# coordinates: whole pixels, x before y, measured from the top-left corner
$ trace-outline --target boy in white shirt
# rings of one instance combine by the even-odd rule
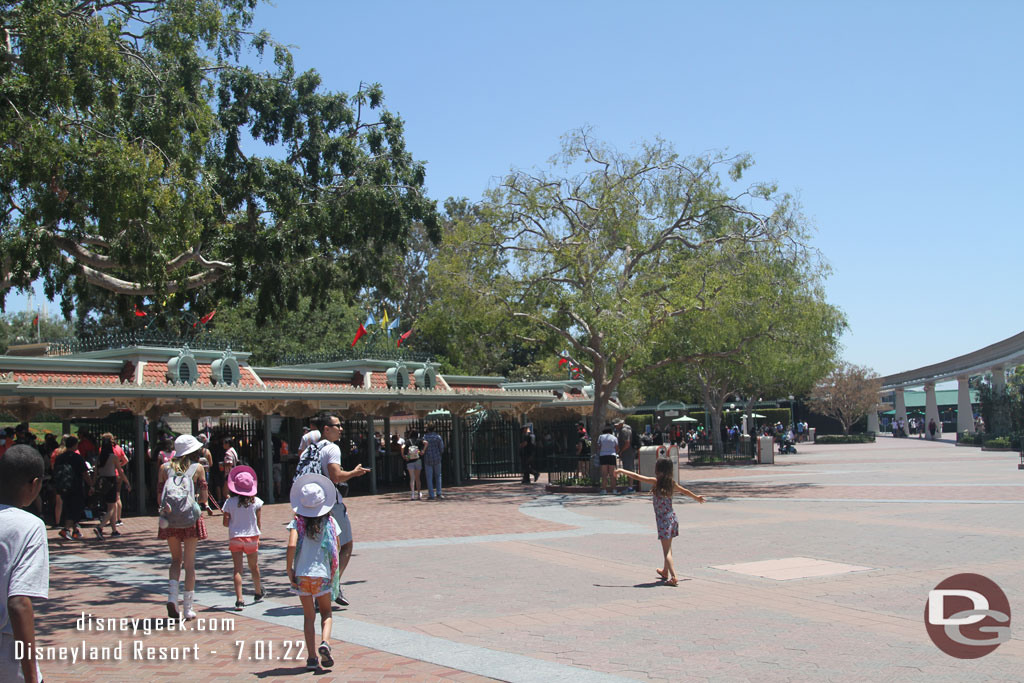
[[[33,598],[44,599],[48,598],[48,550],[45,526],[39,518],[20,509],[31,504],[41,490],[44,466],[41,454],[29,445],[16,445],[7,449],[0,461],[0,681],[25,681],[37,683],[43,679],[36,660],[31,655],[35,649]],[[20,660],[15,658],[15,642],[22,642],[24,655]]]

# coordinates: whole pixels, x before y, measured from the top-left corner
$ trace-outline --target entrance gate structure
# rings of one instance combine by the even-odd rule
[[[0,412],[26,424],[43,416],[65,422],[84,421],[97,426],[113,418],[123,424],[117,434],[136,454],[128,468],[133,483],[131,511],[144,511],[153,506],[156,434],[146,432],[163,417],[178,413],[191,420],[193,434],[202,418],[222,418],[211,444],[216,470],[221,433],[240,439],[240,454],[259,472],[259,496],[274,503],[272,422],[288,424],[279,436],[288,440],[293,458],[299,441],[295,422],[323,411],[334,412],[346,422],[346,439],[358,439],[354,457],[381,458],[372,439],[375,431],[391,434],[391,421],[420,424],[432,414],[448,445],[443,459],[447,480],[456,485],[471,477],[506,476],[518,472],[517,427],[535,414],[571,416],[588,409],[589,400],[577,382],[514,384],[501,377],[441,376],[437,364],[410,354],[379,360],[343,349],[332,359],[274,367],[251,367],[248,354],[216,343],[168,344],[165,339],[156,344],[139,335],[124,335],[98,343],[43,343],[10,348],[0,359]],[[353,491],[375,492],[387,468],[374,467],[375,475],[353,480]],[[482,411],[501,418],[477,422]]]

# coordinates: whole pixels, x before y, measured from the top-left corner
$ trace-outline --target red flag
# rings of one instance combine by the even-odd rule
[[[410,336],[413,330],[411,329],[399,337],[397,344],[397,347],[400,347],[403,342],[404,341]]]
[[[36,314],[33,320],[33,323],[32,323],[34,327],[37,327],[39,322],[39,318],[38,314]]]
[[[205,324],[209,322],[213,318],[216,313],[216,309],[203,316],[199,321],[200,324]]]
[[[135,305],[134,315],[137,317],[145,317],[147,316],[147,312],[141,310],[138,306],[138,304]]]
[[[367,332],[363,324],[360,324],[359,328],[353,340],[349,346],[354,347],[359,340],[359,339],[363,337]]]
[[[568,359],[563,357],[562,359],[561,357],[558,363],[559,367],[560,367],[565,364],[568,363]]]

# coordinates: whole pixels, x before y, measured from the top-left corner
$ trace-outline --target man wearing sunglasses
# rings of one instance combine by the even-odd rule
[[[320,441],[306,449],[315,448],[319,456],[320,473],[328,477],[337,486],[352,478],[364,475],[371,471],[359,464],[351,470],[344,470],[341,465],[341,450],[337,443],[342,438],[344,431],[340,418],[335,414],[326,413],[321,415],[317,421],[320,429]],[[339,538],[339,570],[342,576],[352,556],[353,544],[353,537],[351,525],[343,499],[341,488],[339,487],[337,502],[331,512],[341,531]],[[348,606],[349,604],[342,591],[335,600],[339,605]],[[300,470],[307,459],[307,452],[303,452],[300,462]]]

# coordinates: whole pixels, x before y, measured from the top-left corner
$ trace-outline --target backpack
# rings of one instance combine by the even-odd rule
[[[66,494],[73,488],[75,479],[75,471],[70,459],[63,459],[57,466],[54,471],[52,478],[54,489],[59,494]]]
[[[406,452],[405,459],[410,462],[413,461],[418,460],[420,456],[420,450],[418,446],[414,445],[410,445]]]
[[[166,480],[162,493],[160,506],[162,515],[167,521],[170,528],[188,528],[194,526],[200,518],[201,511],[195,496],[193,477],[198,465],[193,464],[183,473],[174,474]]]
[[[321,474],[322,470],[320,448],[319,444],[314,443],[309,445],[301,454],[295,473],[295,478],[311,473]]]

